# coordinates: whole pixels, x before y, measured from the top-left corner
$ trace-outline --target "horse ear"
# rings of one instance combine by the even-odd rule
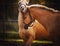
[[[27,4],[29,4],[29,0],[25,0],[27,1]]]

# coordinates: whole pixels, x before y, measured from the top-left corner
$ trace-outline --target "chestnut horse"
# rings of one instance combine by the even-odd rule
[[[53,8],[49,8],[45,6],[36,4],[34,5],[32,5],[28,6],[30,14],[32,18],[37,20],[46,30],[48,33],[48,37],[45,37],[49,40],[52,40],[54,42],[54,46],[59,46],[59,44],[60,32],[59,33],[60,29],[60,11],[52,9]],[[24,14],[24,16],[25,16],[25,15]],[[37,31],[37,30],[36,29],[36,31]]]
[[[43,39],[53,40],[56,44],[55,45],[58,43],[59,40],[59,36],[60,36],[59,30],[60,31],[60,12],[51,8],[48,8],[49,7],[43,6],[43,5],[36,5],[36,4],[35,5],[30,5],[30,6],[26,5],[28,3],[24,4],[22,2],[20,3],[21,5],[20,5],[20,9],[19,8],[18,25],[19,25],[19,35],[24,40],[24,42],[26,44],[26,46],[31,46],[32,42],[34,39],[42,39],[43,40]],[[25,24],[28,24],[28,28],[26,29],[24,28]],[[31,20],[35,20],[34,22],[33,21],[30,23]],[[32,19],[30,19],[31,17]],[[30,24],[28,24],[29,22]],[[25,0],[26,1],[26,0]],[[58,46],[58,45],[57,46]]]

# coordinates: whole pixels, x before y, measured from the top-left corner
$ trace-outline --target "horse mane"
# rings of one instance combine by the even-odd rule
[[[46,6],[38,4],[34,4],[27,7],[29,8],[34,7],[38,7],[51,11],[55,12],[59,12],[59,11],[52,8],[50,8]]]

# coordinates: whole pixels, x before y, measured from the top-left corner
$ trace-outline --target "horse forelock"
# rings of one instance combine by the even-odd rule
[[[50,8],[46,6],[37,4],[33,4],[33,5],[28,6],[28,8],[35,7],[43,8],[47,10],[55,12],[59,12],[59,11],[52,8]]]

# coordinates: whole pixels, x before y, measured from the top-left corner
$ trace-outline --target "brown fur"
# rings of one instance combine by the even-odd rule
[[[60,12],[53,12],[45,9],[41,9],[37,7],[32,7],[28,10],[30,10],[30,13],[34,20],[35,18],[36,20],[33,24],[33,26],[28,28],[27,30],[25,29],[24,28],[24,23],[22,21],[26,22],[27,23],[31,22],[30,21],[30,17],[27,15],[29,15],[27,11],[27,13],[22,13],[25,15],[21,17],[23,18],[19,18],[23,20],[18,22],[19,24],[19,28],[20,30],[19,34],[22,39],[23,39],[25,44],[27,45],[25,46],[31,46],[32,41],[35,39],[43,39],[41,40],[46,39],[55,41],[59,41],[57,40],[60,35],[59,30],[60,32]],[[24,20],[23,17],[26,17]],[[18,20],[19,20],[19,19],[18,18]],[[21,23],[19,23],[19,22],[20,22]],[[21,27],[21,25],[22,25],[22,26]],[[57,36],[58,36],[58,37],[57,38]],[[57,44],[57,43],[56,42],[56,44]]]

